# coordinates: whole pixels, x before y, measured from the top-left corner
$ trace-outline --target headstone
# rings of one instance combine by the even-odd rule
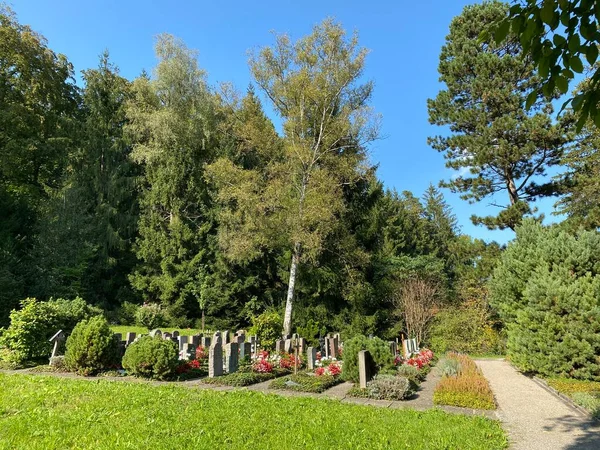
[[[293,333],[291,338],[294,339],[298,339],[299,337],[300,336],[296,333]]]
[[[208,360],[209,377],[211,378],[223,375],[223,356],[222,347],[220,341],[220,335],[219,338],[214,340],[209,350],[209,362]]]
[[[178,339],[179,351],[182,351],[183,349],[183,345],[188,343],[188,336],[179,336]]]
[[[286,335],[282,335],[282,340],[285,341],[286,339],[290,339],[292,337],[288,334],[284,334]]]
[[[216,331],[213,336],[212,339],[212,345],[218,344],[222,345],[223,344],[222,335],[220,331]]]
[[[256,353],[256,346],[257,340],[256,336],[250,336],[251,351],[254,353]]]
[[[136,333],[134,332],[128,332],[126,335],[126,345],[129,345],[134,342],[134,341],[136,337]]]
[[[317,350],[315,347],[308,347],[307,352],[307,366],[309,370],[313,370],[316,368],[316,364]]]
[[[359,380],[359,387],[363,389],[367,388],[367,383],[372,379],[374,374],[373,361],[370,352],[366,350],[363,350],[358,353]]]
[[[388,342],[390,350],[390,351],[393,357],[395,357],[397,354],[397,343],[394,341],[390,341]]]
[[[326,337],[325,336],[324,345],[325,353],[325,357],[327,360],[330,356],[330,350],[331,348],[330,343],[330,339],[332,338]]]
[[[234,342],[235,342],[239,345],[243,344],[244,343],[246,339],[245,334],[236,334],[234,337],[233,343]]]
[[[331,358],[338,358],[339,354],[338,347],[338,341],[337,337],[333,337],[329,339],[329,353]]]
[[[337,333],[336,333],[332,336],[338,339],[338,343],[342,342],[341,341],[341,337],[339,332]]]
[[[190,343],[184,343],[183,346],[181,353],[181,359],[188,360],[195,360],[196,358],[196,347],[194,344]]]
[[[293,340],[291,339],[286,339],[284,345],[284,352],[288,353],[292,353],[293,351]]]
[[[225,345],[226,355],[226,367],[228,373],[233,373],[237,371],[238,367],[238,352],[239,348],[237,343],[232,342]]]
[[[304,338],[300,338],[298,341],[299,349],[299,353],[302,354],[306,351],[307,343],[306,339]]]
[[[202,336],[200,340],[200,345],[205,348],[205,349],[210,347],[211,343],[211,338],[206,336]]]
[[[151,331],[150,330],[149,335],[154,338],[155,337],[158,335],[161,335],[162,337],[162,333],[160,329],[155,329]]]
[[[172,334],[168,332],[164,332],[163,335],[163,339],[168,340],[170,340],[172,338]]]
[[[191,342],[194,346],[198,347],[200,344],[200,336],[198,335],[195,335],[191,336]]]
[[[276,353],[282,353],[284,350],[284,341],[280,339],[281,340],[276,340],[275,345],[275,349]]]
[[[228,331],[223,331],[222,336],[222,342],[224,345],[230,343],[230,332]]]
[[[178,330],[174,330],[172,333],[172,337],[175,337],[176,338],[180,336],[180,332]]]
[[[252,351],[251,347],[251,343],[247,342],[243,342],[239,347],[239,356],[240,360],[242,360],[247,357],[251,358]]]

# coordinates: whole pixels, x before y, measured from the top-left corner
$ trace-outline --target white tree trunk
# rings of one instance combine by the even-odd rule
[[[283,334],[291,336],[293,302],[295,285],[297,273],[297,269],[299,260],[299,254],[300,246],[297,242],[294,247],[294,251],[292,257],[286,303],[283,326]]]

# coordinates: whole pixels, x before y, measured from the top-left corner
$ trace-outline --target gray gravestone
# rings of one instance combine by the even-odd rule
[[[329,353],[331,358],[338,358],[339,354],[338,345],[338,341],[337,337],[333,337],[329,339],[330,349]]]
[[[183,349],[183,345],[188,343],[188,336],[178,336],[177,340],[178,338],[179,351],[182,351]]]
[[[239,348],[237,343],[232,342],[225,345],[226,355],[226,367],[228,373],[235,373],[238,369],[238,352]]]
[[[256,352],[256,343],[257,341],[256,336],[250,336],[251,351],[254,352]]]
[[[397,343],[394,341],[389,341],[388,343],[389,345],[391,354],[395,357],[397,353]]]
[[[172,338],[172,334],[168,332],[164,332],[163,335],[163,339],[168,340],[170,340]]]
[[[190,343],[184,343],[183,345],[181,359],[188,360],[195,360],[196,358],[196,347],[194,344]]]
[[[198,347],[200,344],[200,336],[198,335],[194,335],[189,339],[192,339],[188,342],[191,342],[194,346]]]
[[[298,343],[299,347],[299,353],[303,355],[306,350],[307,344],[306,339],[302,338],[300,338]]]
[[[293,340],[291,339],[286,339],[284,345],[284,352],[288,353],[292,353],[293,351]]]
[[[161,335],[162,337],[162,333],[160,329],[155,329],[151,331],[150,330],[149,335],[154,338],[155,337],[158,335]]]
[[[280,353],[284,351],[284,341],[282,340],[276,340],[275,345],[275,349],[276,353]]]
[[[126,335],[126,345],[129,345],[134,342],[134,341],[136,337],[136,333],[134,332],[128,332]]]
[[[222,336],[222,342],[224,345],[230,343],[230,332],[228,331],[223,331]]]
[[[176,338],[180,336],[180,332],[178,330],[174,330],[172,333],[172,337],[175,337]]]
[[[210,347],[211,343],[211,339],[212,338],[203,336],[200,341],[200,345],[205,348],[205,349]]]
[[[307,366],[309,370],[314,370],[316,367],[316,363],[317,349],[314,347],[308,347],[307,352]]]
[[[252,353],[251,349],[251,345],[249,342],[245,342],[240,345],[239,346],[239,356],[240,360],[242,360],[247,357],[247,358],[251,358],[251,353]]]
[[[358,357],[359,377],[360,388],[364,389],[367,387],[367,383],[371,380],[374,374],[373,361],[370,352],[366,350],[363,350],[358,353]]]
[[[212,339],[212,343],[211,345],[219,344],[222,345],[223,343],[222,335],[220,331],[216,331],[213,336]]]
[[[215,339],[209,350],[209,362],[208,360],[209,377],[211,378],[223,375],[223,354],[222,347],[219,339]]]

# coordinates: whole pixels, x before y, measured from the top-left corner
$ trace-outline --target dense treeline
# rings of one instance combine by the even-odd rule
[[[40,35],[18,21],[8,8],[0,13],[0,325],[7,324],[10,312],[25,298],[80,298],[103,309],[112,322],[130,322],[136,304],[160,305],[171,326],[245,327],[260,315],[282,321],[285,333],[300,328],[309,340],[326,331],[394,337],[402,331],[422,336],[437,348],[487,353],[503,351],[502,321],[507,321],[509,333],[518,329],[503,303],[503,272],[524,246],[517,243],[503,258],[492,283],[488,285],[503,249],[460,233],[457,220],[439,190],[432,184],[422,196],[385,189],[367,155],[370,143],[378,137],[379,118],[370,106],[373,84],[362,77],[367,52],[335,22],[327,20],[316,26],[311,34],[293,43],[285,34],[250,58],[253,85],[243,94],[230,86],[210,86],[193,50],[169,34],[156,38],[157,66],[133,80],[123,78],[107,53],[100,56],[98,68],[84,70],[82,87],[74,82],[74,69],[65,56],[54,53]],[[514,35],[501,42],[480,40],[481,25],[495,23],[509,12],[506,4],[494,1],[468,7],[453,22],[441,54],[439,70],[444,87],[428,104],[430,123],[449,127],[450,133],[429,139],[433,149],[444,153],[449,167],[461,171],[443,185],[472,202],[503,196],[498,215],[472,218],[474,222],[492,228],[519,230],[524,218],[542,219],[533,205],[540,197],[559,196],[559,210],[567,215],[557,239],[567,240],[579,226],[594,231],[598,228],[596,129],[592,123],[577,131],[572,110],[555,120],[551,102],[539,92],[541,80]],[[281,129],[265,114],[261,97],[270,103]],[[550,167],[563,167],[562,175],[552,178],[546,174]],[[509,334],[509,351],[520,348]]]
[[[421,200],[410,193],[385,190],[366,156],[368,143],[377,136],[377,119],[369,106],[372,84],[360,81],[366,53],[337,23],[325,21],[310,35],[294,44],[281,35],[275,49],[265,48],[252,59],[251,68],[257,86],[272,101],[283,122],[282,133],[276,130],[252,87],[243,96],[230,87],[217,89],[209,85],[193,51],[169,34],[156,39],[157,67],[133,80],[124,79],[106,54],[101,55],[98,68],[83,71],[83,86],[75,85],[73,69],[65,57],[51,52],[44,39],[5,10],[1,14],[3,46],[1,200],[2,263],[0,281],[2,324],[22,298],[80,297],[105,309],[116,321],[129,304],[159,303],[175,326],[194,325],[203,317],[212,327],[246,326],[252,317],[271,309],[282,310],[287,298],[290,321],[292,302],[294,323],[318,331],[340,329],[355,333],[397,333],[401,316],[394,303],[405,279],[422,278],[437,285],[436,306],[464,301],[457,286],[474,277],[479,284],[490,274],[478,262],[489,246],[459,234],[457,222],[441,193],[431,185]]]

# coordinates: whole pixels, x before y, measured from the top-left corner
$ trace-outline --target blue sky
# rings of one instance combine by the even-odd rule
[[[165,31],[183,39],[189,47],[199,50],[199,64],[207,71],[210,83],[231,82],[243,92],[251,81],[247,63],[247,51],[273,43],[271,31],[288,33],[292,38],[298,38],[310,32],[313,25],[328,17],[336,18],[348,31],[358,30],[361,45],[370,49],[365,76],[375,82],[373,106],[383,117],[382,139],[373,144],[372,160],[380,165],[378,174],[387,187],[411,191],[420,197],[430,183],[437,184],[442,179],[451,177],[453,172],[445,168],[443,157],[426,144],[427,137],[443,131],[428,124],[426,100],[435,96],[441,87],[437,71],[438,59],[451,19],[473,1],[447,0],[414,2],[400,1],[297,1],[217,2],[181,0],[167,3],[133,0],[87,2],[71,0],[18,0],[8,3],[16,12],[20,22],[29,25],[48,39],[50,48],[67,56],[77,72],[97,65],[99,54],[107,48],[124,77],[132,79],[144,69],[150,71],[156,62],[153,51],[154,36]],[[503,243],[514,237],[511,231],[489,231],[471,224],[469,218],[472,214],[495,214],[497,209],[486,204],[470,205],[444,189],[444,194],[458,218],[463,232],[476,237]],[[537,204],[549,216],[554,200],[547,200]]]

